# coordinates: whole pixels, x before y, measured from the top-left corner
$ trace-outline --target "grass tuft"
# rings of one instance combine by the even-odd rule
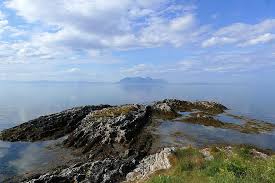
[[[265,159],[261,159],[253,157],[252,153],[252,147],[234,147],[229,151],[224,148],[219,149],[215,148],[210,149],[211,154],[214,158],[210,160],[206,160],[201,152],[197,149],[190,147],[190,148],[178,150],[175,152],[172,163],[173,163],[173,168],[161,175],[155,175],[148,180],[147,183],[198,183],[202,182],[211,183],[236,183],[234,182],[243,183],[275,183],[275,157],[270,156],[269,158]]]

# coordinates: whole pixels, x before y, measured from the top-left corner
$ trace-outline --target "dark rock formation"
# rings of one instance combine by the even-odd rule
[[[63,112],[53,114],[45,116],[42,116],[38,118],[22,124],[13,128],[5,130],[0,133],[0,140],[9,141],[28,141],[49,140],[56,139],[64,136],[70,133],[74,130],[79,126],[82,119],[89,113],[94,110],[98,110],[111,106],[107,105],[101,105],[97,106],[92,106],[78,107],[63,111]]]
[[[215,102],[203,101],[192,102],[179,100],[173,99],[165,99],[165,100],[157,102],[153,105],[153,109],[156,113],[161,114],[161,113],[165,116],[177,117],[178,116],[176,111],[183,111],[181,112],[188,111],[199,110],[205,112],[213,114],[217,114],[222,113],[227,109],[226,107],[220,104]]]
[[[103,156],[103,152],[107,152],[107,157],[111,154],[115,153],[120,153],[125,147],[131,143],[140,132],[145,124],[148,122],[148,118],[150,113],[150,108],[139,105],[123,105],[125,106],[108,108],[92,112],[85,117],[78,128],[65,140],[64,144],[69,147],[80,148],[82,149],[84,153],[91,151],[95,155],[99,155]]]
[[[153,109],[153,113],[154,117],[164,119],[173,119],[179,116],[180,116],[172,105],[172,108],[168,103],[164,102],[162,104],[162,102],[160,103],[155,103],[152,108]]]
[[[41,176],[35,179],[29,180],[31,182],[46,182],[50,183],[59,182],[93,182],[97,183],[106,182],[119,182],[125,179],[127,173],[134,169],[137,163],[148,154],[151,147],[151,136],[142,131],[143,127],[149,122],[150,111],[150,107],[146,107],[141,105],[126,105],[118,107],[113,107],[90,112],[81,122],[77,129],[74,130],[64,142],[65,146],[80,150],[89,157],[87,163],[82,163],[50,173]]]

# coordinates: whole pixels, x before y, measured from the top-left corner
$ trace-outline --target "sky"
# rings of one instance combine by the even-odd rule
[[[275,82],[275,0],[232,0],[228,1],[214,0],[115,0],[109,1],[95,0],[0,0],[0,80],[33,81],[39,80],[62,81],[116,81],[124,77],[132,77],[139,76],[165,79],[172,82]]]

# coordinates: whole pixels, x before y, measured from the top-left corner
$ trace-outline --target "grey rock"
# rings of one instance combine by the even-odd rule
[[[175,112],[178,111],[189,111],[198,110],[209,113],[214,113],[216,114],[223,113],[227,108],[221,104],[214,102],[204,101],[200,101],[192,102],[174,99],[164,99],[166,100],[156,102],[153,106],[153,109],[159,113],[161,112],[164,115],[168,115],[166,114],[177,116]]]
[[[90,106],[78,107],[63,111],[63,112],[53,114],[39,117],[39,118],[30,121],[22,124],[13,128],[5,130],[0,133],[0,140],[9,141],[28,141],[49,140],[56,139],[64,136],[70,133],[77,128],[80,124],[82,119],[89,113],[94,110],[104,109],[102,108],[111,107],[108,105],[100,105],[98,106]]]
[[[157,171],[171,168],[172,167],[172,163],[171,165],[169,158],[175,151],[175,148],[164,148],[161,152],[151,155],[148,156],[143,159],[132,172],[128,173],[126,177],[126,181],[129,182],[143,181],[149,178],[149,176],[156,172]]]
[[[150,114],[150,107],[146,107],[141,105],[123,105],[125,106],[107,108],[100,110],[90,112],[81,122],[81,125],[71,133],[69,137],[64,142],[65,146],[77,149],[88,155],[88,163],[80,163],[73,166],[49,173],[24,182],[34,183],[45,182],[49,183],[60,182],[79,182],[84,183],[88,182],[95,183],[120,182],[125,179],[127,173],[134,169],[137,163],[148,154],[151,144],[150,135],[142,132],[143,127],[148,123]]]
[[[64,143],[68,147],[81,148],[84,153],[91,151],[96,152],[104,151],[104,148],[107,147],[108,154],[114,151],[120,152],[125,149],[125,148],[120,145],[129,145],[133,141],[136,136],[142,129],[144,125],[148,122],[148,118],[150,113],[150,108],[140,105],[124,105],[124,106],[108,108],[101,110],[95,111],[88,114],[82,121],[80,126],[75,130],[69,136]],[[98,153],[94,153],[95,155]]]

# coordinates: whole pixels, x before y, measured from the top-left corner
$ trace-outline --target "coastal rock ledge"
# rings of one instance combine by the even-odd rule
[[[62,145],[65,148],[69,148],[84,155],[85,159],[76,164],[68,164],[67,167],[58,168],[47,173],[20,179],[17,177],[18,182],[38,183],[42,182],[53,183],[61,182],[66,183],[76,182],[80,183],[123,182],[126,178],[130,181],[139,177],[142,179],[148,175],[143,170],[148,170],[152,172],[164,168],[169,168],[170,166],[168,159],[169,154],[175,150],[167,149],[163,151],[157,150],[152,153],[152,149],[153,135],[145,128],[150,125],[154,115],[164,116],[169,114],[169,118],[177,117],[179,111],[186,111],[199,110],[211,113],[223,113],[227,108],[220,104],[213,102],[190,102],[171,99],[157,102],[147,106],[143,105],[133,104],[118,106],[103,105],[79,107],[71,109],[58,113],[40,117],[10,129],[5,130],[0,133],[0,140],[9,141],[37,141],[50,140],[64,137]],[[10,180],[6,182],[14,182]]]

